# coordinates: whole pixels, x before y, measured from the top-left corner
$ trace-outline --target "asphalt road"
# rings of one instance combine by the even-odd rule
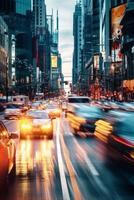
[[[88,200],[134,200],[134,176],[127,171],[121,163],[116,162],[111,157],[112,152],[101,142],[95,138],[91,137],[86,138],[84,135],[77,137],[73,136],[68,123],[66,119],[63,117],[59,119],[54,120],[54,140],[17,140],[16,165],[16,176],[14,180],[9,180],[7,187],[0,196],[0,200],[72,200],[81,200],[79,199]],[[11,133],[12,132],[19,132],[19,121],[9,121],[5,120],[4,122]]]

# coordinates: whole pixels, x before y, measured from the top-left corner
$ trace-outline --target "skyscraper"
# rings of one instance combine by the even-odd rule
[[[31,11],[32,9],[32,1],[34,0],[16,0],[16,13],[19,14],[26,15],[27,11]]]
[[[15,12],[16,8],[16,0],[0,0],[0,13],[3,13],[8,14],[12,12]]]
[[[78,81],[79,73],[81,70],[81,58],[82,42],[82,37],[81,39],[82,35],[82,12],[81,3],[79,2],[77,3],[76,3],[75,7],[75,11],[73,17],[73,31],[74,41],[74,45],[73,62],[73,84],[76,84]]]
[[[46,16],[46,5],[44,0],[39,0],[41,1],[37,0],[33,0],[33,27],[34,25],[33,34],[35,35],[39,33],[39,29],[42,27],[44,27],[45,29],[47,21]]]

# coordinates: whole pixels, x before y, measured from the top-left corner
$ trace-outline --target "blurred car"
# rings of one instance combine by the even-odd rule
[[[52,139],[53,137],[53,126],[52,121],[49,116],[47,112],[42,110],[29,110],[26,114],[24,118],[21,119],[20,124],[20,138],[25,138],[29,137],[34,138],[34,137],[38,138],[42,137],[47,136],[48,139]]]
[[[51,104],[49,103],[46,108],[46,110],[51,118],[56,118],[61,116],[61,110],[58,106],[58,105],[53,103]]]
[[[8,103],[4,112],[4,118],[7,119],[17,119],[23,116],[24,112],[23,107],[21,104]]]
[[[97,122],[96,125],[95,135],[100,139],[107,143],[109,145],[106,145],[114,150],[112,151],[117,153],[115,153],[117,157],[122,159],[123,160],[128,161],[132,164],[134,164],[134,113],[130,112],[121,112],[117,111],[119,112],[114,112],[110,113],[110,117],[106,119],[108,120],[107,121],[103,120]]]
[[[67,113],[73,112],[72,111],[75,105],[76,106],[78,103],[78,106],[83,105],[81,104],[88,105],[88,107],[91,101],[91,99],[89,97],[85,96],[78,96],[74,95],[76,96],[69,96],[67,99],[67,109],[65,111],[65,117],[67,117]]]
[[[95,124],[98,119],[102,119],[104,117],[104,113],[100,108],[92,106],[87,106],[83,104],[83,106],[81,103],[81,106],[75,105],[72,111],[72,112],[67,113],[67,118],[69,122],[74,134],[78,134],[76,133],[80,131],[85,132],[87,132],[93,135],[95,128]]]
[[[35,101],[37,102],[33,102],[31,105],[31,109],[35,109],[35,110],[39,108],[41,104],[41,102],[39,101]]]
[[[4,103],[0,103],[0,112],[3,112],[4,111],[6,107]]]
[[[62,111],[66,111],[67,109],[67,102],[63,101],[61,103],[61,107]]]
[[[13,139],[19,138],[17,137],[19,136],[13,133],[10,134],[6,128],[2,121],[0,121],[0,188],[6,181],[6,179],[9,174],[12,175],[16,174],[15,173],[15,163],[16,151],[16,147],[15,143]]]
[[[85,103],[89,104],[91,101],[89,97],[85,96],[69,96],[67,100],[69,104],[70,103]]]
[[[122,102],[121,104],[124,109],[124,110],[129,111],[130,111],[134,112],[134,102]]]

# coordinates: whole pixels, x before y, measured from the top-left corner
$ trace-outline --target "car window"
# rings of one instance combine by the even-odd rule
[[[7,108],[15,109],[18,108],[16,109],[23,107],[21,105],[11,104],[10,104],[6,106],[8,107]]]
[[[124,117],[124,119],[120,121],[117,121],[115,124],[114,129],[116,134],[121,135],[127,135],[125,136],[129,135],[134,136],[134,118],[132,117]]]
[[[103,114],[102,112],[97,110],[91,111],[83,111],[85,110],[76,112],[78,116],[85,117],[93,117],[91,118],[99,116]]]
[[[48,104],[50,105],[47,105],[47,109],[56,109],[57,107],[57,105],[52,104]]]
[[[68,102],[71,103],[90,103],[90,100],[87,98],[68,98]]]
[[[44,112],[33,112],[31,111],[27,113],[27,116],[35,119],[49,119],[48,113]]]

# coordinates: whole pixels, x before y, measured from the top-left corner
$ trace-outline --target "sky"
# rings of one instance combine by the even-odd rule
[[[47,14],[51,14],[52,12],[52,7],[54,11],[54,15],[56,18],[56,12],[57,8],[59,12],[59,50],[61,54],[62,58],[62,71],[66,79],[71,79],[72,71],[72,66],[73,48],[73,14],[75,6],[75,0],[46,0],[47,12]]]

